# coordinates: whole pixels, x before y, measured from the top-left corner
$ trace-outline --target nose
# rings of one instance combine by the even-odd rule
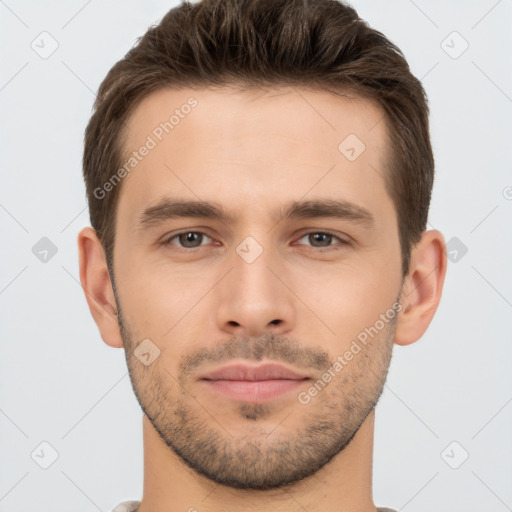
[[[294,301],[294,294],[286,284],[286,273],[275,257],[274,259],[268,250],[264,250],[262,254],[255,261],[249,262],[245,260],[236,253],[231,257],[232,269],[218,285],[216,292],[218,302],[217,313],[217,322],[220,329],[232,335],[247,336],[259,336],[265,333],[284,334],[293,328],[296,318],[296,311]]]

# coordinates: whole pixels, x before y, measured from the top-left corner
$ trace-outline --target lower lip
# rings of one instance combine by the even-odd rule
[[[276,379],[272,380],[252,381],[216,380],[203,380],[211,389],[236,400],[259,403],[276,398],[284,394],[297,389],[302,386],[308,379],[295,380],[287,379]]]

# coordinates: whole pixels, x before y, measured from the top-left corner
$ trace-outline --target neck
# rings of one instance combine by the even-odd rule
[[[138,512],[239,512],[243,511],[260,512],[275,510],[290,512],[340,512],[344,511],[357,512],[377,512],[372,497],[372,466],[375,410],[372,410],[348,446],[315,474],[303,480],[275,490],[251,490],[237,489],[217,484],[192,470],[164,443],[147,417],[143,415],[144,461],[144,483],[143,496]]]

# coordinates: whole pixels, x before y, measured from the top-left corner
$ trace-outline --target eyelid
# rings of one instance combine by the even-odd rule
[[[299,240],[310,234],[318,234],[318,233],[330,235],[339,240],[340,243],[344,245],[348,245],[352,242],[349,240],[344,238],[339,234],[330,230],[326,229],[321,229],[315,228],[317,229],[310,229],[307,231],[301,233],[298,239]],[[334,245],[329,246],[323,249],[328,249],[329,248],[334,247]],[[318,249],[322,249],[321,247],[313,247]],[[302,245],[304,244],[299,244]]]
[[[183,247],[170,241],[178,237],[183,234],[192,233],[201,234],[213,241],[216,240],[205,231],[201,230],[201,227],[196,229],[186,229],[171,233],[164,236],[161,243],[164,245],[174,245],[179,248],[189,251],[202,247],[208,244],[202,244],[199,246],[191,248]],[[351,245],[350,241],[345,239],[339,234],[327,229],[317,228],[313,229],[309,229],[301,232],[297,239],[299,240],[310,234],[318,234],[318,233],[330,235],[339,240],[338,244],[345,245]],[[325,247],[308,246],[314,249],[325,250],[336,247],[336,243]],[[298,244],[302,246],[307,244]]]
[[[181,234],[192,233],[201,234],[210,239],[210,240],[214,240],[214,238],[204,231],[197,229],[186,229],[179,231],[164,235],[161,243],[164,245],[174,245],[179,248],[187,250],[196,249],[203,246],[203,244],[197,247],[193,248],[189,248],[183,247],[177,244],[172,243],[171,240],[178,238]]]

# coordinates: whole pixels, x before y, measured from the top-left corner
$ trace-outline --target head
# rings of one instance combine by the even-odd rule
[[[241,488],[265,489],[278,487],[314,474],[348,445],[377,403],[384,385],[394,343],[409,344],[423,335],[438,305],[445,271],[442,234],[426,230],[434,170],[425,93],[396,46],[361,20],[353,9],[335,0],[207,0],[174,8],[113,67],[101,85],[85,138],[83,165],[92,226],[79,235],[82,282],[92,314],[107,345],[124,347],[134,391],[149,421],[172,451],[197,472],[217,482]],[[304,378],[274,399],[251,399],[241,393],[234,397],[218,391],[204,376],[225,363],[278,361]]]

